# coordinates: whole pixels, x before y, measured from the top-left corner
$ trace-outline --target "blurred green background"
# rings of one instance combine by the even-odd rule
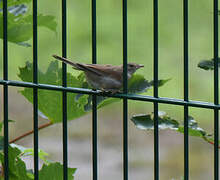
[[[159,97],[183,98],[183,2],[179,0],[159,1],[159,79],[173,78],[168,83],[159,89]],[[189,68],[190,72],[189,93],[191,100],[195,100],[213,102],[213,72],[200,69],[196,66],[200,60],[213,58],[213,0],[198,0],[189,2]],[[153,80],[153,1],[136,0],[128,0],[128,62],[134,62],[146,65],[138,73],[143,74],[148,80]],[[122,138],[122,103],[117,103],[99,110],[99,135],[100,179],[121,179],[122,175],[122,150],[121,146]],[[97,0],[97,61],[101,64],[122,64],[122,2],[117,0],[105,1]],[[67,16],[67,37],[68,57],[77,62],[91,63],[91,1],[69,0],[67,4],[68,11]],[[69,164],[77,168],[77,179],[91,179],[91,114],[69,123]],[[145,132],[139,130],[129,121],[129,166],[131,179],[153,179],[153,132]],[[61,55],[61,1],[46,0],[48,1],[39,1],[39,12],[55,16],[58,23],[57,33],[52,32],[45,28],[39,28],[38,54],[39,60],[39,67],[42,71],[46,70],[49,64],[53,59],[50,55],[55,54]],[[170,131],[160,131],[160,175],[162,180],[173,179],[179,179],[183,174],[183,136]],[[190,179],[213,179],[213,146],[208,144],[197,138],[190,138]],[[25,100],[18,92],[19,88],[10,87],[10,97],[9,102],[10,118],[17,121],[10,125],[10,135],[12,139],[32,128],[32,105]],[[61,123],[40,131],[40,147],[50,154],[50,159],[57,160],[62,160],[62,134]],[[32,48],[28,48],[9,43],[9,79],[17,80],[18,67],[24,66],[26,61],[32,61]],[[213,111],[197,108],[190,108],[190,113],[206,131],[213,133]],[[153,112],[153,103],[129,101],[129,118],[132,114]],[[160,105],[160,110],[165,111],[171,116],[183,122],[183,108],[170,105]],[[32,136],[18,142],[23,145],[32,145]],[[0,78],[2,78],[2,56],[0,57]],[[78,73],[69,67],[68,72]],[[0,43],[0,53],[2,54],[2,43]],[[147,93],[152,96],[152,90]],[[45,122],[41,117],[40,121]],[[1,94],[1,104],[3,98]]]

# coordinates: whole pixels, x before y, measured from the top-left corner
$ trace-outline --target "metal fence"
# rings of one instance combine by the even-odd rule
[[[213,109],[214,115],[214,180],[219,180],[219,152],[218,148],[219,130],[219,112],[220,107],[219,102],[219,88],[218,65],[218,0],[213,0],[213,4],[214,46],[213,56],[214,58],[214,99],[213,103],[209,102],[203,102],[193,101],[189,99],[189,75],[188,64],[189,60],[188,35],[188,0],[183,0],[183,18],[184,28],[183,32],[184,46],[184,92],[183,99],[160,98],[158,95],[158,16],[158,0],[153,0],[154,34],[154,54],[154,96],[147,96],[132,94],[127,94],[127,32],[127,0],[122,0],[123,6],[123,73],[123,82],[124,84],[123,93],[114,95],[110,94],[106,96],[123,99],[123,179],[128,180],[128,123],[128,99],[139,101],[146,101],[154,103],[154,115],[155,119],[154,124],[154,179],[159,180],[159,147],[158,124],[158,103],[171,104],[184,107],[184,180],[189,180],[189,150],[188,111],[189,107],[198,107],[202,108]],[[93,98],[92,119],[93,119],[92,130],[93,128],[92,139],[93,149],[92,153],[93,161],[93,180],[98,180],[98,160],[97,129],[97,107],[96,96],[99,95],[96,91],[71,87],[67,87],[66,69],[66,65],[62,63],[63,75],[63,86],[56,86],[45,84],[39,84],[37,76],[38,72],[38,51],[37,47],[38,43],[37,31],[38,33],[37,22],[37,0],[33,0],[33,83],[25,82],[12,81],[8,79],[8,55],[7,22],[7,0],[3,0],[3,80],[0,80],[0,84],[3,86],[4,104],[4,159],[5,165],[4,170],[5,176],[5,180],[9,180],[8,169],[9,171],[8,150],[9,141],[8,130],[8,86],[28,87],[33,89],[33,97],[34,145],[34,172],[35,180],[39,180],[38,169],[38,159],[39,161],[38,152],[38,89],[43,89],[59,91],[63,92],[63,168],[63,179],[67,180],[67,167],[68,163],[67,140],[67,93],[77,93],[92,94]],[[66,12],[67,8],[66,4],[66,0],[62,0],[62,56],[67,57],[67,29]],[[92,63],[96,63],[96,59],[97,55],[96,50],[96,0],[91,0],[92,4],[92,12],[91,16],[92,20]]]

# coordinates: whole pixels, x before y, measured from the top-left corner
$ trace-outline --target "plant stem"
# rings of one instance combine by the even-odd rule
[[[210,141],[207,141],[208,143],[214,145],[214,142]],[[220,149],[220,146],[217,147]]]
[[[214,142],[205,137],[202,138],[207,142],[212,145],[214,145]],[[220,145],[218,148],[220,149]]]
[[[11,143],[9,144],[14,143],[19,140],[31,134],[33,134],[34,130],[31,130],[13,139],[8,143]],[[50,123],[46,123],[38,127],[38,130],[40,130],[49,126],[53,124],[52,122],[48,122]]]

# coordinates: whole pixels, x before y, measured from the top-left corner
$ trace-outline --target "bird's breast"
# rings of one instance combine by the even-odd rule
[[[122,83],[123,82],[121,82],[117,79],[107,76],[102,78],[102,82],[104,86],[103,88],[108,89],[116,89],[121,87]]]
[[[90,74],[86,74],[86,78],[88,82],[93,88],[98,89],[120,89],[122,85],[122,83],[118,80],[109,76],[94,76]]]

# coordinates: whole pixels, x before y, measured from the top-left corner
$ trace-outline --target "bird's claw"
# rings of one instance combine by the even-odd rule
[[[105,94],[109,94],[113,95],[121,91],[117,90],[113,90],[115,89],[111,90],[101,89],[101,93],[105,95]]]

